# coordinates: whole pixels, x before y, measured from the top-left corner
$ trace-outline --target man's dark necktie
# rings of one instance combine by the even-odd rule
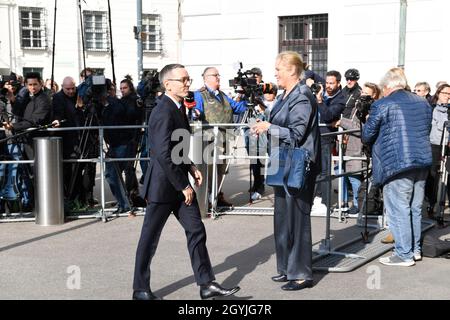
[[[186,126],[188,127],[186,128],[190,128],[189,122],[186,112],[186,108],[184,104],[185,103],[182,103],[180,109],[181,114],[182,112],[182,116]]]

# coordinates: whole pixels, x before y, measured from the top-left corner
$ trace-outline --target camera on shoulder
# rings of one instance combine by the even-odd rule
[[[243,67],[242,62],[240,62],[240,67],[237,73],[237,76],[230,80],[229,81],[229,86],[234,88],[235,92],[244,95],[244,99],[248,99],[252,103],[257,95],[258,96],[268,93],[271,93],[273,88],[271,84],[262,83],[258,84],[256,76],[253,70],[242,71]]]
[[[371,106],[374,102],[375,101],[371,96],[367,95],[361,95],[355,102],[355,108],[357,109],[356,114],[356,115],[361,122],[364,123],[366,122],[366,118],[370,111]]]

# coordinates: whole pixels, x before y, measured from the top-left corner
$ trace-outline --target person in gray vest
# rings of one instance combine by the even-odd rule
[[[246,101],[235,101],[220,90],[220,74],[216,67],[207,67],[204,71],[202,75],[204,82],[204,87],[194,92],[194,97],[196,104],[195,108],[200,115],[200,119],[205,123],[219,123],[224,124],[229,123],[233,123],[233,114],[239,114],[245,111],[247,107]],[[218,165],[217,169],[218,175],[217,185],[220,185],[225,173],[226,165],[225,163]],[[223,193],[221,191],[218,196],[217,202],[217,206],[230,207],[233,205],[225,200]],[[212,165],[208,162],[208,190],[211,190],[212,180]],[[221,148],[225,149],[225,140]]]

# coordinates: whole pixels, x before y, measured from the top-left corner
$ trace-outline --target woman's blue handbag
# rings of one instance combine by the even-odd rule
[[[303,147],[283,146],[281,147],[273,148],[270,155],[267,172],[266,183],[267,185],[275,187],[284,187],[286,193],[292,196],[302,191],[305,186],[310,169],[310,164],[311,158],[308,150]]]

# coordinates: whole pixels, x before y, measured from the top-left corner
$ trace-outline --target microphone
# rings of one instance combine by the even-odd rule
[[[190,91],[189,91],[187,96],[184,98],[184,102],[183,103],[186,108],[190,110],[193,109],[196,105],[196,103],[194,99],[194,92]]]

